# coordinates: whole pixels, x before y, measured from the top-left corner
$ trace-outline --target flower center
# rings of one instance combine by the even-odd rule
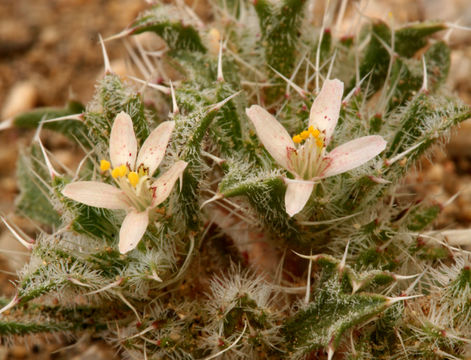
[[[139,166],[137,172],[132,170],[126,165],[121,165],[112,169],[109,161],[105,160],[101,160],[100,165],[100,169],[104,172],[109,170],[113,179],[114,179],[116,183],[124,193],[133,207],[138,211],[143,211],[151,205],[153,196],[152,195],[152,189],[150,189],[148,171],[143,166]]]
[[[313,126],[309,126],[309,128],[292,137],[294,143],[298,144],[297,149],[294,149],[289,155],[290,162],[294,172],[300,177],[305,180],[311,180],[320,175],[327,165],[324,155],[325,151],[325,135],[317,129],[314,129]]]
[[[299,144],[308,139],[312,137],[313,138],[315,139],[316,145],[321,149],[324,145],[324,136],[318,129],[314,129],[313,126],[309,126],[308,130],[305,130],[300,133],[292,137],[294,143]]]

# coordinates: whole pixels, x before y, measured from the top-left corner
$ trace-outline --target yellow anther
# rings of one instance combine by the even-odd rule
[[[106,160],[102,159],[100,162],[100,168],[102,172],[106,171],[110,169],[110,162]]]
[[[127,168],[126,165],[121,165],[121,166],[114,168],[111,173],[113,178],[121,177],[125,176],[127,172]]]
[[[311,135],[316,138],[320,135],[320,131],[318,129],[314,129],[313,126],[310,126],[308,130]]]
[[[128,179],[130,184],[135,188],[139,181],[139,175],[135,172],[133,171],[128,174]]]
[[[319,148],[323,147],[324,143],[322,139],[320,138],[316,138],[316,144]]]
[[[306,140],[309,136],[309,131],[305,131],[307,130],[303,131],[299,134],[303,140]]]
[[[112,177],[115,178],[119,177],[120,169],[118,168],[114,168],[111,173]]]
[[[293,141],[293,142],[298,144],[302,142],[303,139],[302,138],[300,135],[295,135],[295,137],[294,135],[292,139]]]

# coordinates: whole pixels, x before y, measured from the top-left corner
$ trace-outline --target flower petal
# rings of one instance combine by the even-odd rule
[[[155,188],[153,201],[151,207],[157,206],[163,202],[169,196],[174,185],[177,180],[183,173],[187,165],[187,162],[181,160],[177,162],[169,169],[163,174],[152,184],[152,188]]]
[[[288,149],[294,149],[295,147],[294,143],[287,131],[276,119],[276,118],[261,107],[257,105],[252,105],[250,108],[246,109],[246,113],[254,125],[258,136],[266,149],[277,162],[287,170],[291,171],[288,155]]]
[[[111,209],[126,209],[130,207],[125,200],[126,198],[123,192],[117,188],[111,185],[99,182],[91,181],[80,181],[78,182],[74,182],[66,185],[62,191],[63,195],[71,199],[89,206]]]
[[[342,97],[344,89],[344,84],[339,80],[336,79],[332,80],[325,80],[322,89],[314,101],[310,111],[309,121],[309,125],[321,131],[325,131],[325,143],[327,146],[330,141],[338,120],[342,101]]]
[[[121,226],[119,236],[119,250],[122,255],[134,249],[140,241],[146,230],[149,222],[148,211],[138,212],[133,210],[127,214]]]
[[[131,170],[134,169],[137,152],[137,142],[134,131],[131,117],[126,112],[120,112],[116,117],[111,130],[110,141],[110,157],[112,165],[115,168],[119,166],[128,164]]]
[[[291,217],[296,214],[300,212],[304,207],[309,199],[313,190],[315,182],[311,181],[284,179],[287,184],[287,189],[285,195],[285,206],[287,214]]]
[[[136,165],[137,167],[143,164],[147,168],[149,168],[149,176],[153,176],[152,175],[159,165],[163,158],[171,135],[175,125],[175,121],[165,121],[155,128],[145,141],[140,150],[137,159]]]
[[[381,136],[375,135],[363,137],[353,140],[341,145],[334,149],[326,156],[326,160],[330,161],[329,164],[321,175],[323,178],[336,175],[348,171],[365,163],[373,158],[384,150],[387,143]]]

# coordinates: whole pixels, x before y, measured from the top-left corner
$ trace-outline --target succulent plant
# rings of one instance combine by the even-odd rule
[[[461,359],[469,349],[471,334],[471,277],[469,253],[444,241],[445,235],[432,227],[443,206],[430,199],[412,203],[402,198],[400,189],[408,172],[436,144],[444,143],[451,128],[470,117],[471,111],[443,86],[450,64],[450,48],[435,35],[448,27],[442,22],[423,22],[397,28],[373,19],[349,37],[339,37],[327,15],[321,28],[313,27],[305,17],[309,6],[305,0],[253,1],[227,0],[211,4],[212,22],[206,25],[181,3],[154,6],[113,39],[150,32],[158,35],[166,44],[156,57],[138,47],[130,52],[143,79],[115,75],[104,50],[105,75],[98,83],[94,99],[85,107],[73,102],[63,109],[40,109],[10,119],[9,125],[38,129],[33,142],[18,160],[19,195],[16,204],[18,212],[42,225],[42,232],[32,240],[9,220],[1,218],[17,239],[31,251],[31,260],[19,274],[16,297],[0,300],[0,337],[5,340],[34,333],[66,332],[76,334],[91,332],[118,346],[127,358],[168,359],[256,358],[291,359]],[[50,159],[39,137],[42,127],[58,131],[82,147],[87,155],[73,174]]]

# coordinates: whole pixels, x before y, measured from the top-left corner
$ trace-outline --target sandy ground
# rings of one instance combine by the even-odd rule
[[[19,111],[23,111],[38,106],[61,106],[70,98],[86,103],[92,96],[95,82],[103,70],[102,56],[98,41],[98,33],[105,37],[118,32],[127,26],[147,4],[142,0],[0,0],[0,117],[4,119]],[[444,202],[459,191],[457,199],[444,210],[436,225],[440,227],[470,227],[471,220],[471,122],[462,125],[444,151],[435,151],[434,162],[424,160],[420,171],[415,175],[411,175],[410,180],[421,196],[432,195],[438,202]],[[465,26],[471,26],[471,7],[468,0],[378,0],[367,2],[354,2],[365,14],[375,17],[387,18],[390,11],[396,23],[402,23],[410,21],[439,18]],[[0,345],[0,359],[73,359],[77,360],[118,358],[112,348],[92,339],[84,338],[73,348],[56,351],[70,343],[63,338],[54,338],[46,341],[42,338],[30,338],[28,347],[20,344],[8,349]],[[34,224],[11,213],[17,190],[15,175],[15,164],[19,149],[30,143],[32,131],[9,130],[0,134],[0,214],[10,214],[9,218],[32,234],[37,230]],[[459,93],[464,102],[471,103],[471,32],[455,31],[450,38],[450,44],[454,50],[452,67],[448,86]],[[72,155],[78,150],[61,136],[44,133],[44,144],[63,162],[73,168],[77,158]],[[14,288],[7,282],[14,279],[14,272],[28,258],[23,255],[8,255],[8,260],[0,255],[0,269],[10,269],[0,273],[0,293],[11,295]],[[0,230],[0,248],[23,252],[2,226]],[[111,42],[106,45],[111,59],[122,59],[125,53],[121,42]],[[322,1],[316,7],[317,15],[322,13]],[[354,12],[353,7],[346,15],[351,16]]]

